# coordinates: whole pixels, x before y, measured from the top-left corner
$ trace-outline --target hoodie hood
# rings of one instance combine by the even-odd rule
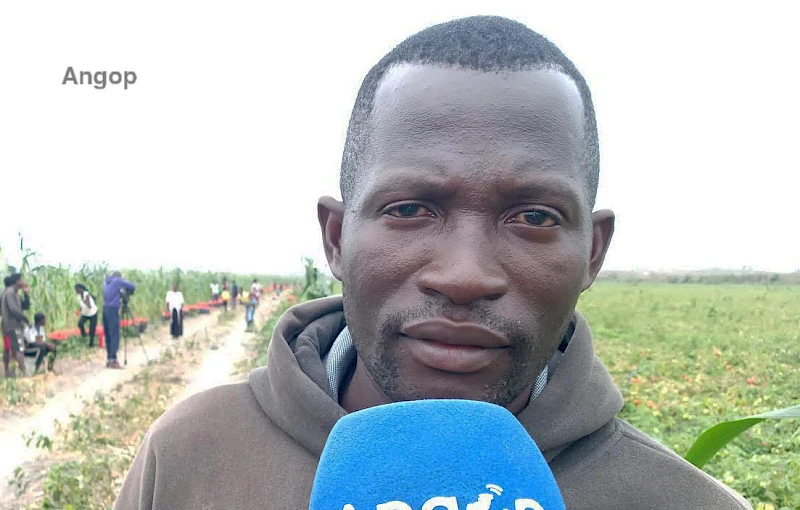
[[[267,366],[252,371],[248,382],[260,406],[272,421],[317,457],[321,454],[328,436],[336,422],[347,413],[331,395],[326,369],[322,360],[345,325],[342,296],[333,296],[303,303],[288,310],[277,323],[269,346]],[[593,433],[611,421],[622,408],[623,400],[609,373],[594,352],[591,333],[583,316],[575,311],[575,331],[562,359],[541,394],[516,417],[520,421],[549,461],[574,442]]]

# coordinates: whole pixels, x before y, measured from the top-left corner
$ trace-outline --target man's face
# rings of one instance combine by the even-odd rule
[[[370,147],[356,190],[345,205],[338,258],[330,265],[343,284],[346,318],[360,358],[381,390],[394,401],[427,398],[465,398],[507,405],[526,392],[552,355],[570,321],[578,297],[599,269],[593,250],[594,229],[583,166],[584,142],[583,106],[577,87],[566,75],[550,70],[491,73],[406,64],[389,71],[377,91],[371,120]]]

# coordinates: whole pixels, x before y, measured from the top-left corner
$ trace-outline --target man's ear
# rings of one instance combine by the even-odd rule
[[[341,281],[341,246],[344,206],[343,202],[337,200],[329,196],[324,196],[318,200],[318,217],[322,233],[324,250],[328,261],[329,266],[334,277]]]
[[[593,213],[592,218],[592,243],[588,270],[585,276],[582,290],[585,291],[593,284],[602,266],[614,232],[615,216],[612,210],[600,210]]]

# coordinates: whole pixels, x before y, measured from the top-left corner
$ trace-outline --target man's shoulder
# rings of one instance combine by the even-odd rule
[[[695,490],[694,494],[688,494],[690,503],[702,501],[704,497],[708,497],[719,505],[712,508],[751,509],[751,505],[740,495],[724,484],[705,472],[691,464],[671,450],[626,422],[619,420],[624,441],[628,442],[632,448],[642,452],[644,459],[648,460],[658,469],[658,465],[663,465],[663,474],[674,473],[676,479],[671,482],[665,479],[665,486],[675,493],[682,492],[687,492],[687,487]],[[679,479],[684,479],[688,482],[686,486],[680,483]]]
[[[187,456],[224,454],[227,449],[237,450],[244,445],[243,438],[269,443],[280,443],[291,442],[288,437],[264,412],[254,395],[248,381],[214,387],[198,393],[185,399],[174,405],[161,415],[152,425],[148,433],[151,447],[156,450],[165,449],[182,451]],[[174,458],[182,458],[180,454]]]
[[[691,464],[663,445],[659,443],[623,420],[616,419],[609,423],[601,440],[593,440],[590,435],[585,442],[581,441],[565,452],[571,468],[565,470],[566,482],[562,487],[565,492],[565,498],[582,502],[574,507],[632,509],[648,508],[653,509],[686,508],[725,510],[753,510],[745,499],[723,484]],[[587,486],[596,489],[587,491]]]
[[[247,383],[243,382],[219,386],[200,392],[185,399],[172,406],[157,419],[151,427],[150,434],[155,438],[163,438],[173,433],[218,434],[221,426],[230,426],[231,422],[239,421],[243,418],[249,417],[261,410]]]

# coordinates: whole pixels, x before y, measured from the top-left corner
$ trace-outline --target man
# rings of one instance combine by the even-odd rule
[[[235,310],[236,308],[239,295],[239,290],[240,290],[235,280],[232,283],[231,297],[231,301],[232,309]]]
[[[258,307],[263,289],[257,278],[254,278],[247,298],[246,313],[246,324],[249,329],[253,324],[256,310]]]
[[[410,37],[382,59],[367,75],[358,94],[348,130],[341,170],[342,202],[325,196],[317,206],[330,271],[343,283],[343,295],[305,303],[287,312],[274,329],[267,366],[252,372],[247,383],[217,388],[190,398],[163,415],[151,428],[124,484],[116,506],[120,509],[249,508],[306,509],[317,463],[331,428],[346,413],[394,401],[435,398],[459,398],[493,402],[512,411],[544,452],[569,509],[749,509],[739,496],[615,416],[624,403],[607,370],[594,354],[589,327],[575,308],[580,293],[589,288],[601,267],[612,236],[615,215],[607,210],[592,212],[598,181],[598,138],[589,88],[573,64],[552,43],[513,20],[480,16],[437,25]]]
[[[120,341],[120,316],[121,292],[123,289],[130,294],[134,292],[136,287],[133,283],[123,279],[120,271],[116,271],[106,278],[103,290],[104,296],[104,301],[102,318],[106,344],[107,356],[107,368],[114,369],[123,369],[117,360],[117,353]]]
[[[11,377],[10,360],[11,356],[15,359],[23,376],[25,375],[25,362],[24,358],[25,346],[24,332],[26,327],[30,326],[30,321],[23,312],[29,305],[28,287],[21,274],[15,273],[4,279],[5,288],[0,298],[0,314],[2,322],[0,326],[4,339],[4,350],[3,354],[4,372],[5,377]],[[19,300],[19,290],[24,290],[25,297],[23,301]]]
[[[255,312],[258,305],[258,298],[252,287],[245,297],[245,309],[246,327],[248,331],[254,323]]]

